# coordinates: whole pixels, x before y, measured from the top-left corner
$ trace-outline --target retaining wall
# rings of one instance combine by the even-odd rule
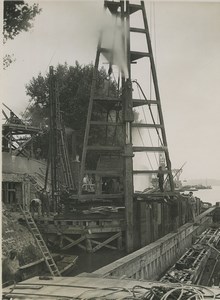
[[[97,270],[93,273],[102,277],[110,276],[131,278],[149,280],[153,280],[157,279],[185,252],[187,248],[191,246],[193,241],[193,237],[200,234],[211,224],[212,220],[210,214],[215,208],[211,208],[196,218],[197,225],[190,223],[188,223],[179,228],[177,233],[170,233],[158,240],[104,267]]]

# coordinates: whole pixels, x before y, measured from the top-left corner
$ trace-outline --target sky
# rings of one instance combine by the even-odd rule
[[[220,2],[158,2],[153,3],[145,2],[151,31],[153,48],[156,64],[163,112],[170,156],[173,168],[179,168],[185,163],[182,179],[209,178],[220,179],[220,82]],[[103,6],[103,1],[38,1],[39,5],[42,9],[41,14],[35,19],[33,28],[28,32],[22,33],[12,41],[8,41],[4,46],[3,53],[14,53],[16,61],[7,69],[3,73],[3,101],[18,114],[25,110],[29,100],[25,92],[25,85],[40,72],[44,75],[48,72],[48,66],[66,62],[71,65],[77,60],[82,64],[87,64],[94,61],[96,51],[98,34],[100,27],[104,21],[102,12]],[[144,65],[139,71],[142,78],[146,75]]]

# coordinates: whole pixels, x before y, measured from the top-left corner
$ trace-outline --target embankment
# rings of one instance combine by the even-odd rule
[[[30,231],[23,225],[19,224],[19,213],[12,212],[6,209],[3,204],[2,211],[2,279],[3,283],[9,281],[22,279],[22,275],[18,268],[40,258],[41,258],[41,254]]]

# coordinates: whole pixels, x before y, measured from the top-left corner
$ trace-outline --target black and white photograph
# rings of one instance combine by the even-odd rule
[[[2,171],[1,214],[2,300],[92,300],[96,299],[117,300],[203,300],[220,299],[220,1],[104,0],[3,0],[1,4],[2,12],[2,66],[1,77]]]

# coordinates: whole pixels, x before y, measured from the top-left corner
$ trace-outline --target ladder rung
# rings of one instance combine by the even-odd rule
[[[133,174],[153,174],[158,173],[158,170],[133,170]],[[170,171],[168,170],[164,170],[162,171],[161,172],[161,173],[166,174],[170,173]]]
[[[47,260],[51,259],[51,257],[50,253],[45,251],[44,254],[47,259]]]
[[[40,246],[45,247],[46,247],[46,246],[45,242],[41,239],[40,239],[37,241],[43,245]]]
[[[105,96],[96,96],[92,99],[95,101],[102,101],[117,102],[122,102],[122,99],[120,98],[104,97]]]
[[[146,33],[146,30],[141,28],[130,27],[130,32],[142,33]]]
[[[109,175],[109,177],[122,176],[123,173],[122,170],[113,170],[115,171],[107,170],[85,170],[85,174],[90,174],[99,175],[104,177],[104,176],[108,177]]]
[[[56,271],[57,269],[57,267],[53,264],[49,264],[49,265],[52,270],[53,267]]]
[[[158,104],[159,106],[160,102],[156,100],[152,100],[136,99],[132,99],[133,105],[133,107],[145,105],[154,105]],[[117,103],[118,102],[122,102],[122,99],[120,98],[115,98],[100,96],[96,96],[92,99],[95,101],[113,102]]]
[[[142,10],[142,6],[137,4],[129,4],[129,12],[130,14],[134,13],[139,10]]]
[[[132,127],[138,127],[142,128],[140,127],[151,128],[163,128],[163,125],[159,124],[152,124],[138,123],[132,123]]]
[[[90,124],[93,125],[99,125],[114,126],[121,126],[124,124],[121,122],[111,122],[97,121],[91,121]]]
[[[122,151],[122,147],[116,146],[110,146],[94,145],[89,145],[91,146],[87,146],[87,150],[98,151]]]
[[[107,7],[112,14],[116,14],[118,9],[120,6],[121,5],[120,2],[106,1],[105,2],[105,7]]]
[[[131,51],[130,54],[130,58],[131,62],[135,61],[136,60],[144,57],[148,57],[150,56],[149,53],[145,52]]]
[[[167,151],[167,147],[151,147],[139,146],[141,147],[136,146],[134,148],[133,146],[133,151],[136,152],[163,152]]]

